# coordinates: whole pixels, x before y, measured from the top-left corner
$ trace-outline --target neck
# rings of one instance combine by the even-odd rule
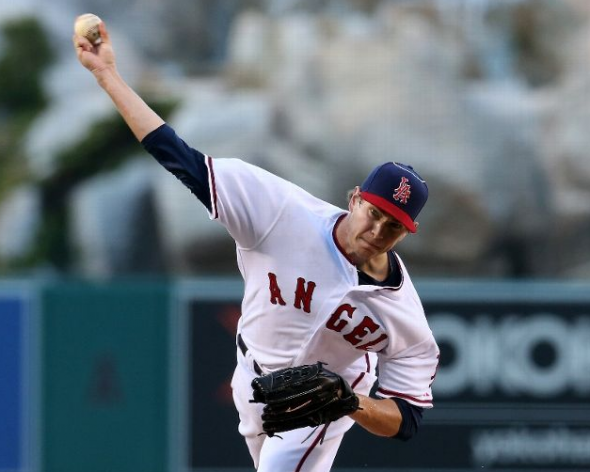
[[[390,268],[389,263],[389,259],[387,253],[383,253],[370,259],[361,265],[357,266],[359,270],[360,270],[374,279],[378,281],[383,281],[389,276]]]

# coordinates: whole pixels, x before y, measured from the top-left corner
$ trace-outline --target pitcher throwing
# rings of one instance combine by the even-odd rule
[[[243,277],[245,289],[236,342],[237,364],[232,381],[233,397],[240,419],[239,430],[247,443],[255,468],[260,472],[329,472],[343,437],[355,422],[374,435],[404,440],[413,437],[420,425],[424,409],[432,408],[432,387],[440,351],[430,330],[420,300],[404,264],[393,248],[419,227],[416,220],[428,197],[427,184],[411,166],[387,161],[373,170],[363,183],[353,191],[345,210],[314,197],[298,186],[239,159],[214,159],[190,147],[130,88],[118,72],[110,38],[104,22],[99,25],[102,42],[93,46],[85,37],[73,36],[79,62],[93,74],[99,86],[108,94],[133,133],[149,153],[186,186],[206,208],[211,218],[224,226],[235,241],[238,267]],[[376,398],[368,395],[376,379]],[[296,392],[308,392],[303,403]],[[330,401],[319,402],[319,391]]]

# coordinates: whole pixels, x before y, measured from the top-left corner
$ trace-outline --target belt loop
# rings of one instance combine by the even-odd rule
[[[243,339],[240,333],[238,333],[237,338],[237,344],[245,358],[247,358],[246,353],[248,352],[248,348]],[[253,366],[255,372],[259,375],[263,375],[262,369],[256,361],[256,360],[252,358]]]

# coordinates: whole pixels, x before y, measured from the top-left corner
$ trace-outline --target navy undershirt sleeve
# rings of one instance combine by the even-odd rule
[[[396,402],[402,416],[402,420],[399,431],[393,438],[406,441],[412,438],[416,433],[422,422],[423,408],[413,405],[402,399],[398,398],[392,398],[391,400]]]
[[[141,142],[146,151],[152,155],[161,165],[174,175],[204,204],[207,209],[211,212],[211,198],[208,175],[208,171],[203,154],[187,145],[175,132],[170,126],[164,124],[147,135]]]

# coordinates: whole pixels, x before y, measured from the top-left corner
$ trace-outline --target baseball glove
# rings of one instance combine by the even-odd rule
[[[305,365],[279,370],[252,380],[253,396],[252,402],[265,404],[262,415],[264,433],[271,437],[278,433],[310,426],[315,427],[332,422],[359,409],[359,400],[346,380],[337,374],[324,368],[322,362],[312,365]]]

